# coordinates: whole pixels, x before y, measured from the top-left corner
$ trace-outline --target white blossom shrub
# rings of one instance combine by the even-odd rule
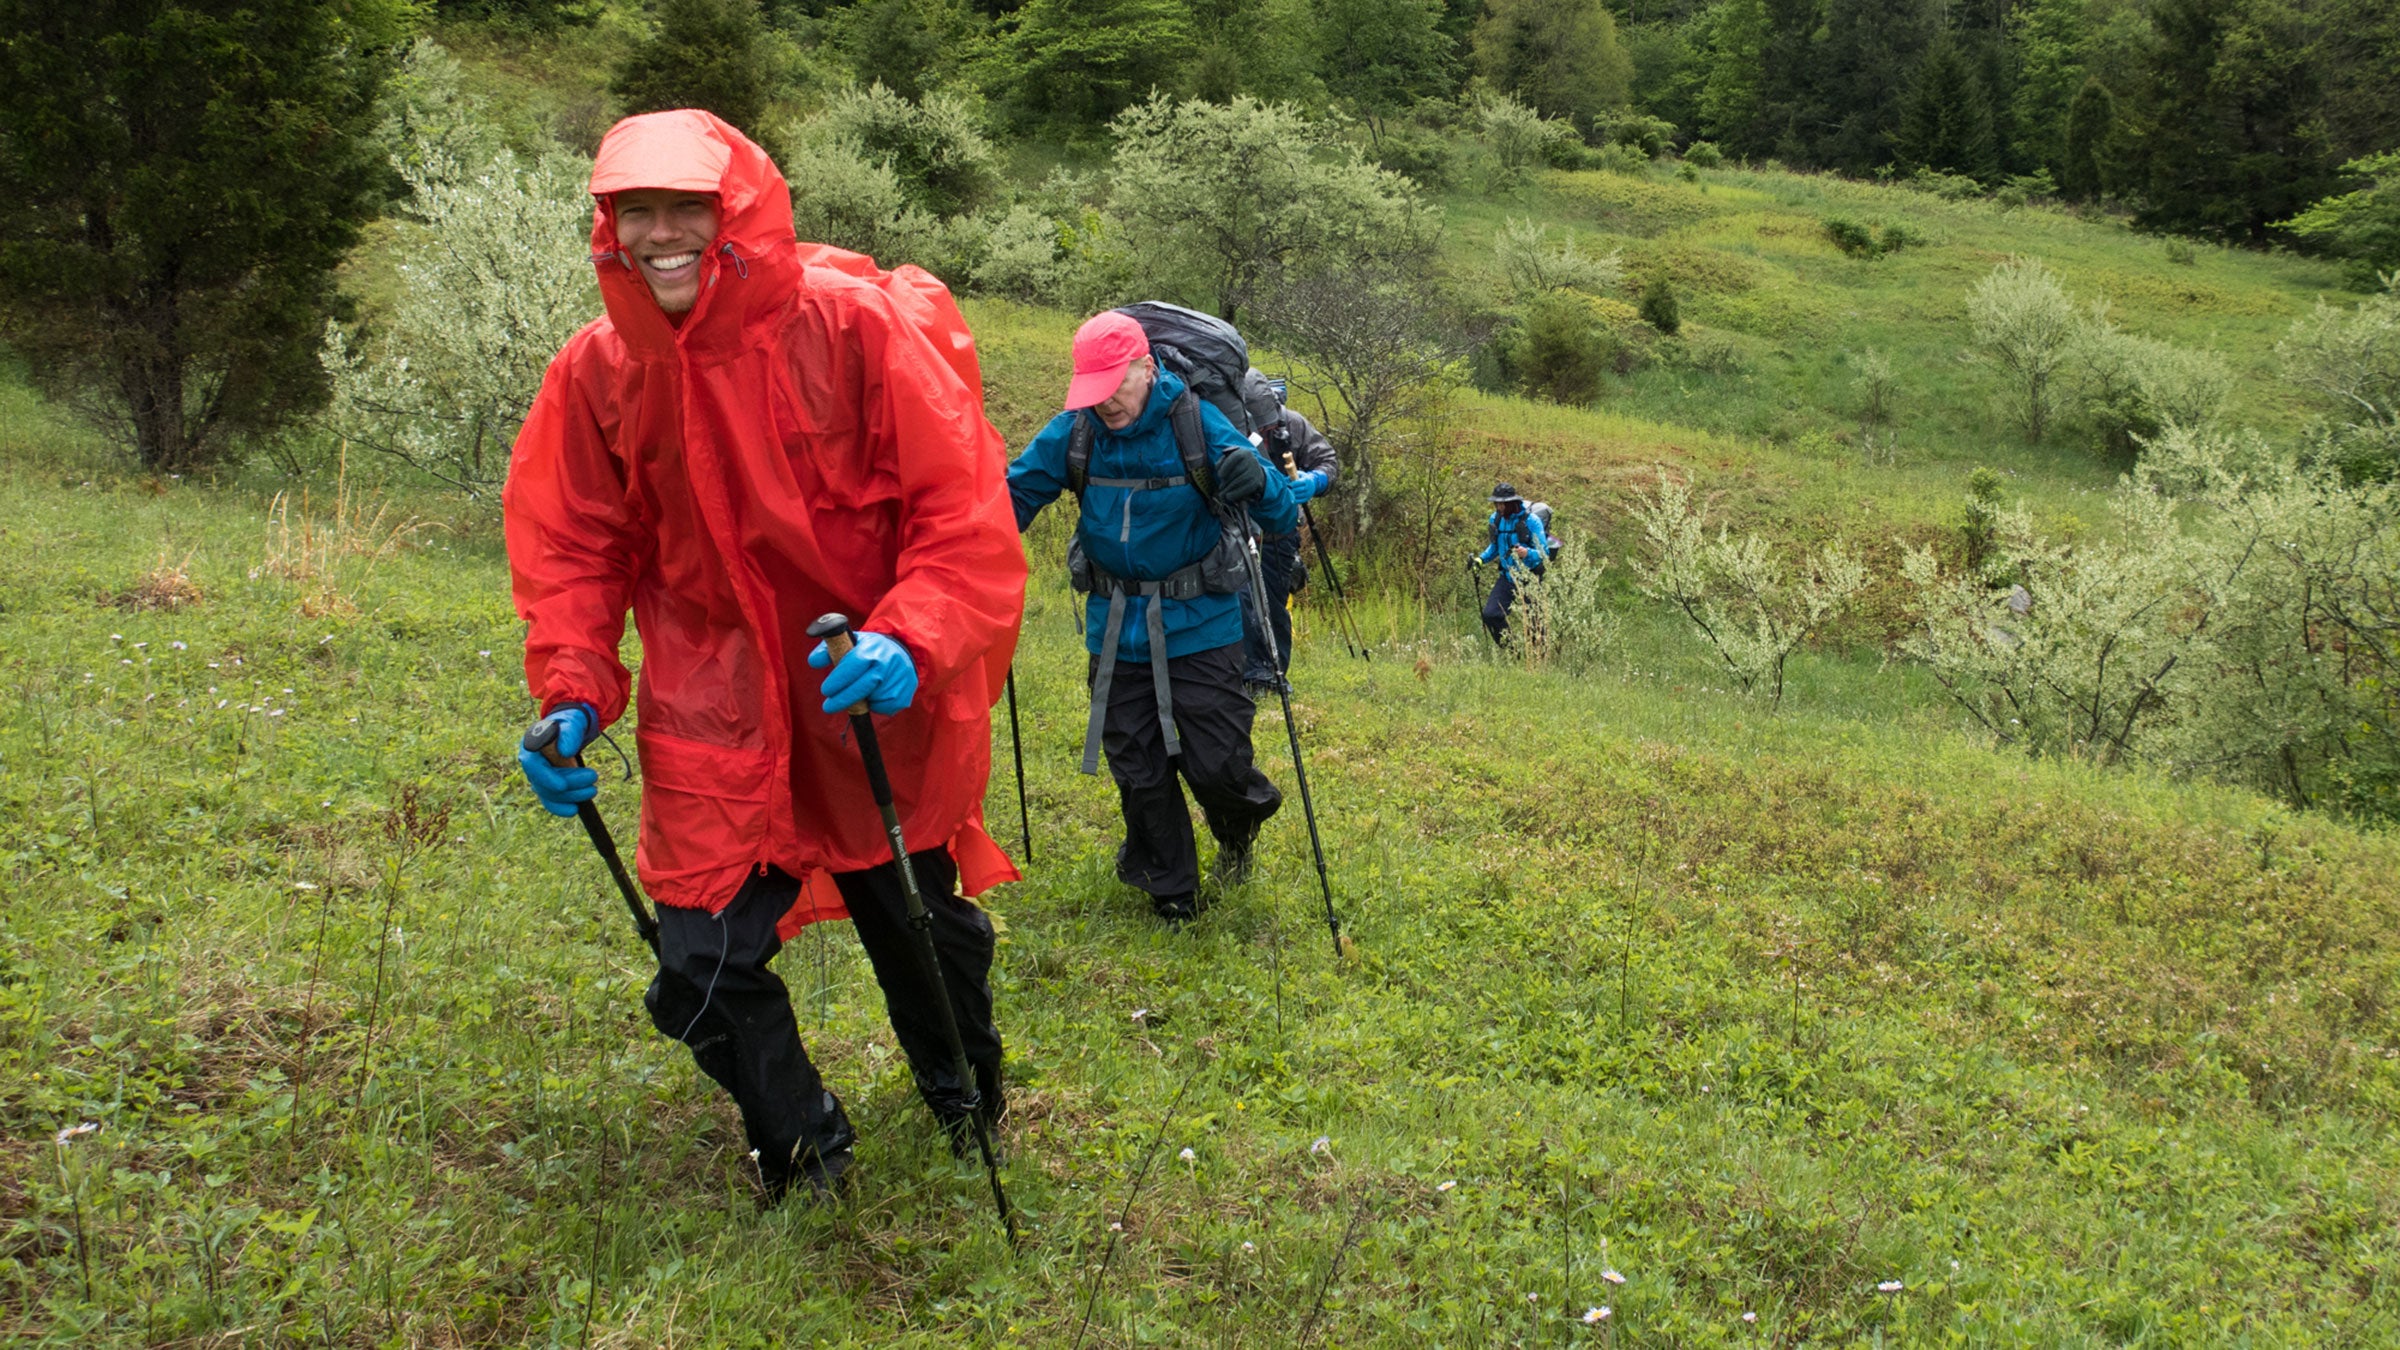
[[[2007,411],[2030,442],[2042,441],[2057,410],[2060,373],[2066,368],[2081,330],[2081,319],[2055,274],[2038,260],[2019,257],[2001,264],[1971,289],[1967,309],[1978,349],[2004,371],[2009,383]]]
[[[590,254],[589,160],[560,151],[528,161],[459,127],[472,109],[441,97],[445,83],[439,48],[422,42],[409,63],[432,94],[405,122],[391,161],[413,193],[392,248],[401,285],[388,311],[356,326],[329,323],[320,356],[332,383],[327,427],[347,443],[389,454],[472,494],[482,495],[504,479],[511,446],[553,354],[600,309]]]
[[[1642,532],[1647,556],[1634,561],[1636,588],[1643,594],[1680,610],[1747,693],[1767,692],[1771,706],[1780,706],[1787,660],[1798,647],[1844,610],[1869,579],[1864,565],[1833,543],[1793,567],[1772,543],[1753,533],[1736,540],[1724,528],[1709,538],[1706,507],[1694,502],[1688,485],[1661,469],[1655,493],[1636,496],[1630,513]]]
[[[1508,218],[1495,243],[1494,258],[1513,295],[1521,302],[1562,289],[1598,295],[1610,293],[1622,285],[1625,275],[1621,249],[1597,256],[1581,251],[1571,231],[1563,231],[1557,244],[1550,241],[1548,228],[1533,219]]]

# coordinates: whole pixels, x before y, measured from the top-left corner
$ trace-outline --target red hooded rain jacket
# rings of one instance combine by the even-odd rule
[[[783,930],[846,914],[827,874],[886,864],[890,852],[844,717],[823,714],[805,626],[830,610],[903,643],[921,674],[914,705],[878,726],[910,848],[951,847],[969,895],[1019,875],[981,825],[994,705],[1021,623],[1026,567],[1004,484],[1004,446],[985,417],[973,338],[942,284],[913,266],[885,274],[863,255],[795,241],[787,184],[763,150],[710,113],[684,110],[630,118],[609,132],[595,160],[593,251],[606,311],[558,353],[516,444],[503,503],[515,605],[527,625],[526,678],[542,709],[586,702],[606,726],[624,713],[631,680],[618,652],[629,608],[643,641],[637,741],[644,786],[636,869],[660,904],[721,910],[753,869],[771,863],[806,881]],[[720,230],[706,257],[697,305],[674,326],[617,245],[609,194],[641,186],[717,192]]]

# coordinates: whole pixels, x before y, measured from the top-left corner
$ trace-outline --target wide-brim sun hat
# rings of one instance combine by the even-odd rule
[[[1501,482],[1496,484],[1487,500],[1496,504],[1524,500],[1510,483]]]

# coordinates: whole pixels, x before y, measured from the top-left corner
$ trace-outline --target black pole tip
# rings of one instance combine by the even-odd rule
[[[849,631],[850,623],[846,615],[837,612],[823,615],[808,625],[806,632],[809,637],[822,640],[835,634]]]

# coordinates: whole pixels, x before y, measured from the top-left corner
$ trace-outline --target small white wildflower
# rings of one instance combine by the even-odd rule
[[[57,1146],[64,1147],[79,1138],[99,1132],[102,1128],[101,1123],[94,1121],[86,1121],[58,1130],[54,1141]]]
[[[1612,1309],[1606,1306],[1597,1306],[1588,1308],[1582,1319],[1586,1325],[1596,1325],[1612,1316]]]
[[[293,882],[293,889],[303,891],[314,891],[320,889],[317,884],[303,881]]]
[[[1196,1161],[1196,1154],[1194,1149],[1187,1146],[1182,1149],[1178,1155],[1180,1160],[1187,1163],[1192,1163]]]
[[[1255,1244],[1251,1241],[1245,1240],[1241,1245],[1243,1252],[1247,1254],[1252,1254],[1256,1252]]]
[[[1539,1298],[1539,1293],[1530,1291],[1526,1293],[1525,1298],[1529,1303],[1538,1302]]]
[[[113,633],[109,635],[112,642],[122,642],[123,638],[121,634]]]
[[[479,650],[478,655],[483,658],[488,659],[492,654],[490,650]]]
[[[1961,1269],[1960,1262],[1955,1259],[1950,1261],[1950,1267],[1954,1272]]]
[[[1877,1292],[1890,1293],[1900,1292],[1904,1287],[1902,1281],[1896,1279],[1879,1282],[1876,1286]]]
[[[329,633],[322,636],[319,640],[318,645],[322,645],[333,640],[333,635]]]
[[[330,800],[325,800],[320,803],[321,807],[330,808],[334,803]]]
[[[1130,1016],[1130,1020],[1139,1023],[1144,1022],[1150,1010],[1145,1007],[1134,1010]]]
[[[282,717],[285,713],[285,709],[276,709],[269,711],[268,716],[273,717]]]
[[[1320,1136],[1310,1145],[1310,1152],[1312,1156],[1325,1156],[1329,1157],[1331,1152],[1329,1136]]]
[[[184,641],[178,640],[170,641],[169,647],[173,650],[179,651],[188,650],[188,645]]]
[[[294,689],[289,687],[285,687],[280,690],[280,692],[285,695],[291,695],[295,693]]]
[[[1436,1187],[1437,1191],[1445,1193],[1454,1189],[1458,1183],[1454,1180],[1445,1180]]]
[[[1626,1277],[1613,1268],[1605,1268],[1601,1274],[1603,1280],[1614,1285],[1622,1285],[1626,1283]]]
[[[1741,1320],[1746,1323],[1756,1324],[1757,1319],[1757,1314],[1753,1311],[1746,1311],[1741,1316]]]
[[[1108,1231],[1113,1233],[1122,1232],[1122,1223],[1112,1221],[1108,1227]]]
[[[131,645],[137,650],[146,649],[150,643],[146,642],[137,642]]]
[[[129,658],[123,658],[120,662],[121,665],[130,666],[134,664],[133,660]]]

